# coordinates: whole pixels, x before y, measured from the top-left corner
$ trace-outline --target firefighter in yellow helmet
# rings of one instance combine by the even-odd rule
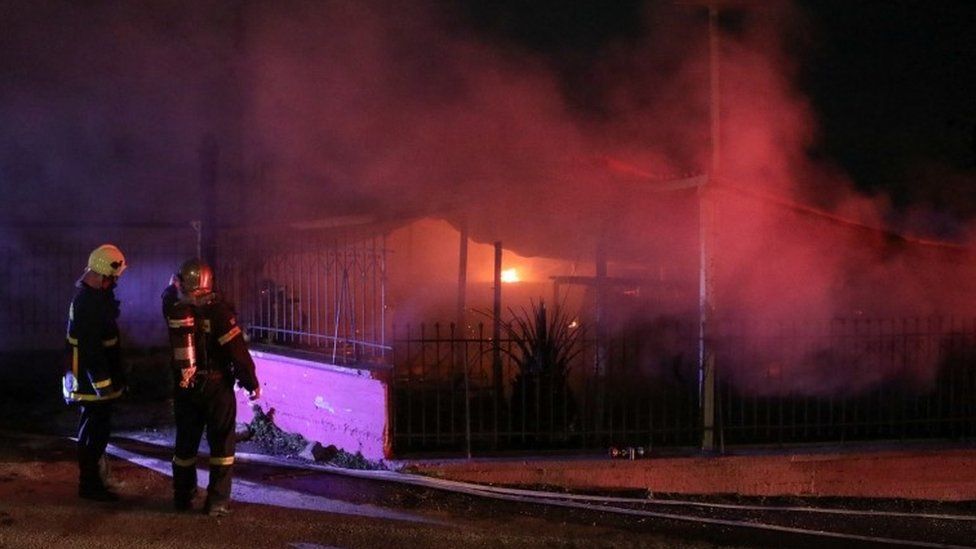
[[[173,357],[175,423],[177,429],[173,461],[174,506],[178,510],[187,511],[192,509],[197,483],[196,459],[201,437],[205,429],[210,452],[209,465],[209,481],[204,512],[212,516],[228,515],[235,447],[236,401],[233,388],[235,381],[248,392],[252,401],[260,397],[260,388],[254,365],[232,306],[213,289],[213,271],[208,264],[199,259],[191,259],[183,263],[162,295],[162,309],[168,326]]]
[[[70,304],[67,325],[66,357],[63,380],[63,395],[67,403],[77,403],[81,411],[78,433],[79,497],[100,501],[116,501],[119,497],[106,486],[100,472],[99,466],[109,439],[113,403],[123,392],[125,385],[124,374],[120,358],[118,321],[120,302],[115,298],[114,291],[117,280],[127,266],[124,256],[117,246],[105,243],[91,252],[86,269],[76,284],[78,290]]]

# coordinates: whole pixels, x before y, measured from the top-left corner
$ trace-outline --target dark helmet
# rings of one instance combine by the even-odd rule
[[[184,294],[195,297],[206,295],[213,291],[213,270],[207,263],[197,257],[184,262],[181,266],[178,273],[180,281],[181,290]]]

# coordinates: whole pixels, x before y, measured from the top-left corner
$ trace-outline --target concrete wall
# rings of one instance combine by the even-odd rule
[[[300,433],[308,439],[327,446],[331,444],[350,453],[361,452],[366,459],[375,460],[390,458],[390,449],[388,433],[388,396],[386,383],[374,377],[370,371],[344,367],[297,358],[288,357],[262,351],[252,350],[262,391],[262,398],[253,403],[247,400],[246,392],[237,388],[238,422],[250,422],[253,417],[252,405],[257,404],[265,414],[274,409],[274,423],[284,431]]]
[[[932,449],[909,451],[885,451],[837,454],[796,454],[642,459],[638,460],[584,459],[484,460],[440,462],[415,462],[407,468],[412,471],[454,480],[516,486],[554,485],[577,490],[644,489],[654,493],[695,494],[737,494],[747,496],[791,496],[919,499],[945,501],[976,501],[976,449]]]

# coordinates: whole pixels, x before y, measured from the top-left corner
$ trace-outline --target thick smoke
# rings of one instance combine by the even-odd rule
[[[625,332],[666,317],[694,321],[697,310],[699,192],[695,188],[673,189],[669,181],[710,174],[706,196],[715,204],[712,256],[715,318],[782,322],[970,313],[969,251],[899,237],[885,228],[923,228],[937,215],[920,208],[897,220],[884,196],[860,196],[840,168],[810,156],[819,139],[815,112],[797,84],[797,41],[816,40],[801,12],[782,2],[772,7],[730,8],[720,21],[720,165],[711,175],[708,24],[703,9],[682,5],[656,5],[645,14],[643,40],[607,44],[572,83],[587,88],[567,94],[565,76],[547,56],[476,33],[458,10],[435,3],[313,2],[172,2],[146,11],[115,4],[25,3],[0,9],[9,29],[0,38],[1,97],[0,170],[6,221],[157,222],[185,225],[201,216],[200,147],[212,134],[220,149],[219,218],[224,225],[281,225],[292,221],[362,215],[388,223],[428,217],[466,226],[481,245],[501,239],[513,260],[532,266],[547,258],[534,287],[506,299],[548,297],[548,276],[594,274],[597,254],[606,254],[610,276],[644,281],[615,289],[616,327]],[[419,322],[454,309],[457,233],[429,225],[395,241],[405,245],[390,258],[391,300],[400,322]],[[471,307],[483,306],[491,255],[482,247],[471,257]],[[835,372],[800,373],[810,391],[831,390],[824,380]],[[577,305],[592,304],[592,296],[575,287]],[[972,174],[942,174],[967,183]],[[754,361],[767,371],[768,353]],[[583,106],[567,97],[591,98]]]
[[[665,181],[710,172],[708,29],[701,10],[670,7],[647,14],[647,39],[639,45],[611,45],[591,69],[597,105],[577,110],[566,101],[557,73],[539,56],[445,31],[443,13],[421,9],[400,14],[361,5],[321,8],[305,6],[292,13],[262,17],[251,37],[255,56],[249,73],[256,151],[266,156],[271,187],[308,200],[303,216],[346,206],[394,214],[425,215],[469,222],[474,240],[487,243],[497,239],[523,255],[562,259],[566,270],[592,276],[598,247],[606,250],[611,276],[636,276],[648,282],[629,298],[611,296],[619,332],[638,330],[662,315],[695,318],[698,259],[698,196],[692,191],[661,191]],[[796,84],[798,67],[787,42],[804,37],[802,14],[785,5],[727,15],[720,24],[720,163],[707,191],[715,206],[712,256],[715,318],[755,322],[744,340],[757,354],[730,365],[757,391],[782,391],[778,377],[795,380],[786,390],[823,392],[869,386],[887,375],[873,360],[829,350],[836,343],[824,338],[789,360],[775,347],[773,326],[799,322],[802,331],[836,320],[969,313],[968,251],[903,239],[884,230],[892,212],[884,197],[861,196],[838,167],[810,158],[819,136],[814,111]],[[440,258],[402,264],[399,321],[420,321],[452,309],[455,233],[416,230],[405,242]],[[485,248],[470,258],[473,273],[490,272],[490,255]],[[775,388],[762,377],[777,370]],[[485,307],[487,295],[468,296]],[[850,365],[844,373],[833,368],[838,363]],[[922,379],[935,372],[930,362]]]

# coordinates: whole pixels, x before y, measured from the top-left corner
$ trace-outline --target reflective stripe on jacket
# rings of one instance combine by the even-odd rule
[[[85,402],[109,400],[119,398],[125,382],[121,366],[118,325],[119,305],[111,289],[95,289],[79,282],[77,292],[70,305],[67,326],[65,372],[63,387],[63,396],[68,402],[78,401]]]
[[[234,377],[245,390],[252,391],[258,386],[253,359],[248,352],[242,330],[238,324],[233,306],[215,292],[205,304],[191,305],[181,299],[175,287],[171,285],[165,289],[162,295],[162,310],[169,329],[175,371],[188,368],[191,361],[199,371],[213,371]],[[192,333],[192,343],[184,339],[187,333]],[[195,357],[185,356],[188,352],[194,353]]]

